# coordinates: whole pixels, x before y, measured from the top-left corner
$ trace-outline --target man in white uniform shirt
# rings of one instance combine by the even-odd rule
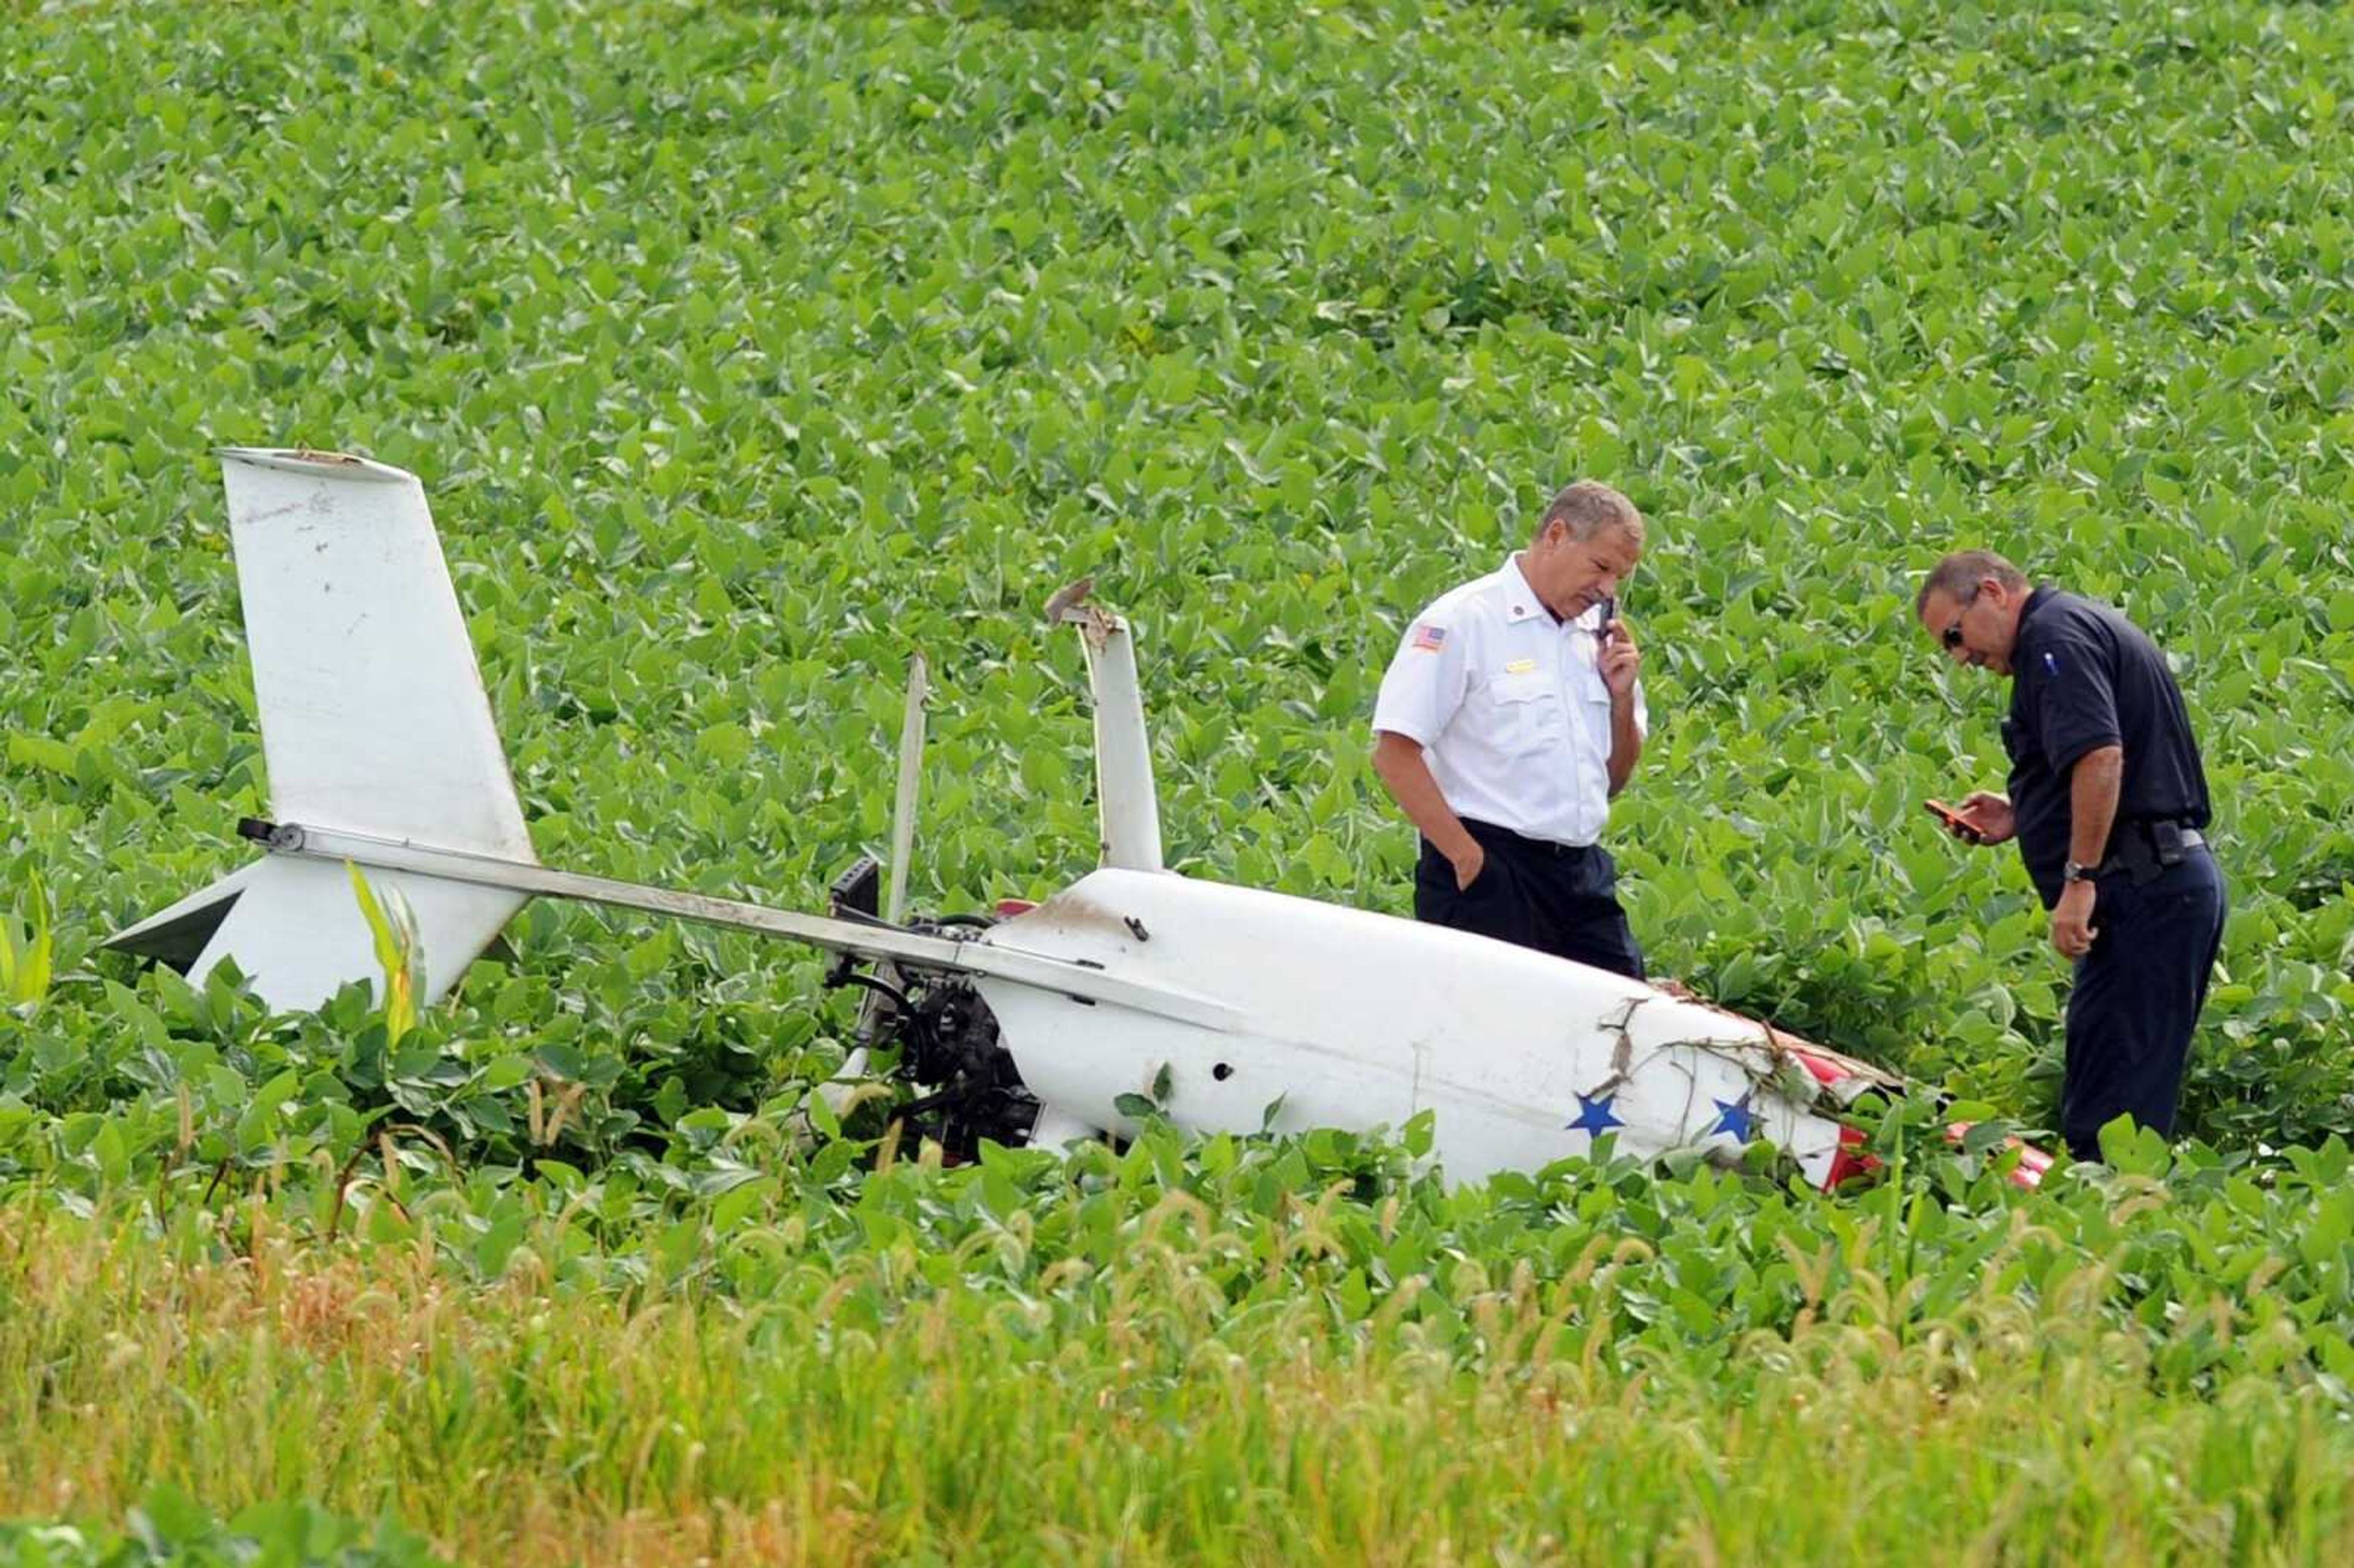
[[[1625,496],[1606,485],[1582,480],[1554,496],[1528,546],[1499,568],[1437,599],[1410,625],[1383,681],[1374,715],[1374,769],[1422,835],[1414,907],[1417,918],[1485,935],[1641,979],[1644,961],[1616,895],[1614,862],[1597,843],[1613,798],[1630,777],[1648,729],[1637,645],[1615,614],[1615,594],[1637,566],[1643,546],[1643,517]]]

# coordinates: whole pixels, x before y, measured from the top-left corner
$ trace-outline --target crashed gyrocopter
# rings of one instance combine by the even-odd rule
[[[912,688],[887,906],[871,860],[835,883],[831,915],[817,916],[558,871],[537,863],[421,485],[409,472],[335,452],[235,449],[221,453],[274,821],[243,824],[262,856],[109,940],[200,975],[229,959],[273,1009],[305,1009],[382,971],[343,862],[406,898],[423,960],[419,1006],[445,993],[532,895],[573,898],[791,938],[837,952],[831,978],[867,988],[863,1038],[888,1047],[915,1096],[900,1114],[956,1154],[986,1139],[1053,1146],[1097,1133],[1133,1134],[1140,1094],[1179,1128],[1196,1132],[1394,1128],[1432,1112],[1432,1151],[1458,1182],[1585,1154],[1603,1133],[1640,1158],[1687,1149],[1728,1162],[1751,1140],[1769,1138],[1824,1190],[1867,1165],[1840,1112],[1865,1091],[1902,1086],[1881,1070],[1679,994],[1553,957],[1408,919],[1197,879],[1164,869],[1150,755],[1129,628],[1072,588],[1055,596],[1047,613],[1083,640],[1094,702],[1102,865],[1039,905],[1003,904],[995,916],[901,917],[921,690]],[[2013,1178],[2032,1181],[2047,1161],[2029,1150]]]

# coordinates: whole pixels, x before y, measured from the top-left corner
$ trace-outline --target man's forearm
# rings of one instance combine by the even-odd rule
[[[2074,763],[2071,774],[2070,859],[2081,864],[2092,865],[2104,858],[2115,817],[2121,785],[2123,755],[2121,746],[2106,746],[2086,753]]]
[[[1643,747],[1643,736],[1636,720],[1636,710],[1632,697],[1613,697],[1611,719],[1612,743],[1607,769],[1609,796],[1614,797],[1623,789],[1634,770]]]
[[[1476,842],[1445,798],[1423,757],[1421,747],[1408,736],[1387,731],[1382,733],[1374,749],[1373,765],[1386,789],[1419,832],[1450,861],[1459,861],[1472,852]]]

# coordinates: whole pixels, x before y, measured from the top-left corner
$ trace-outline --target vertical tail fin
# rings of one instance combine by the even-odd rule
[[[281,820],[526,862],[535,859],[422,487],[411,473],[358,458],[309,451],[228,449],[220,453],[274,816]],[[241,870],[110,940],[111,945],[175,959],[201,938],[190,972],[198,977],[230,956],[273,1007],[313,1006],[352,980],[378,980],[369,933],[339,867],[273,858]],[[387,870],[372,880],[401,889],[417,915],[427,969],[423,1002],[445,992],[525,900],[521,894]]]
[[[326,454],[232,449],[220,454],[275,817],[512,859],[532,859],[530,841],[421,484],[411,473],[364,460]]]

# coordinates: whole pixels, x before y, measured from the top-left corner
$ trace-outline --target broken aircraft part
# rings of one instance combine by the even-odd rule
[[[831,915],[806,914],[556,870],[536,863],[420,483],[399,469],[331,454],[236,449],[221,453],[276,823],[260,825],[266,855],[112,938],[112,945],[205,970],[230,957],[271,1007],[302,1009],[379,971],[341,861],[402,892],[418,916],[429,1001],[446,991],[528,897],[568,897],[793,938],[843,954],[835,975],[868,989],[871,1044],[892,1044],[916,1097],[903,1111],[952,1148],[1135,1130],[1122,1105],[1162,1084],[1157,1112],[1193,1132],[1393,1128],[1431,1112],[1434,1152],[1457,1181],[1586,1154],[1604,1135],[1639,1157],[1692,1149],[1722,1161],[1768,1138],[1826,1189],[1859,1168],[1859,1136],[1839,1116],[1864,1090],[1895,1086],[1886,1074],[1702,1002],[1617,975],[1454,930],[1267,891],[1224,885],[1164,870],[1151,762],[1129,628],[1073,587],[1050,605],[1050,618],[1081,630],[1095,704],[1103,865],[1043,903],[984,921],[890,921],[874,877],[845,878]],[[919,672],[902,758],[921,735]],[[907,760],[894,848],[908,840]]]

